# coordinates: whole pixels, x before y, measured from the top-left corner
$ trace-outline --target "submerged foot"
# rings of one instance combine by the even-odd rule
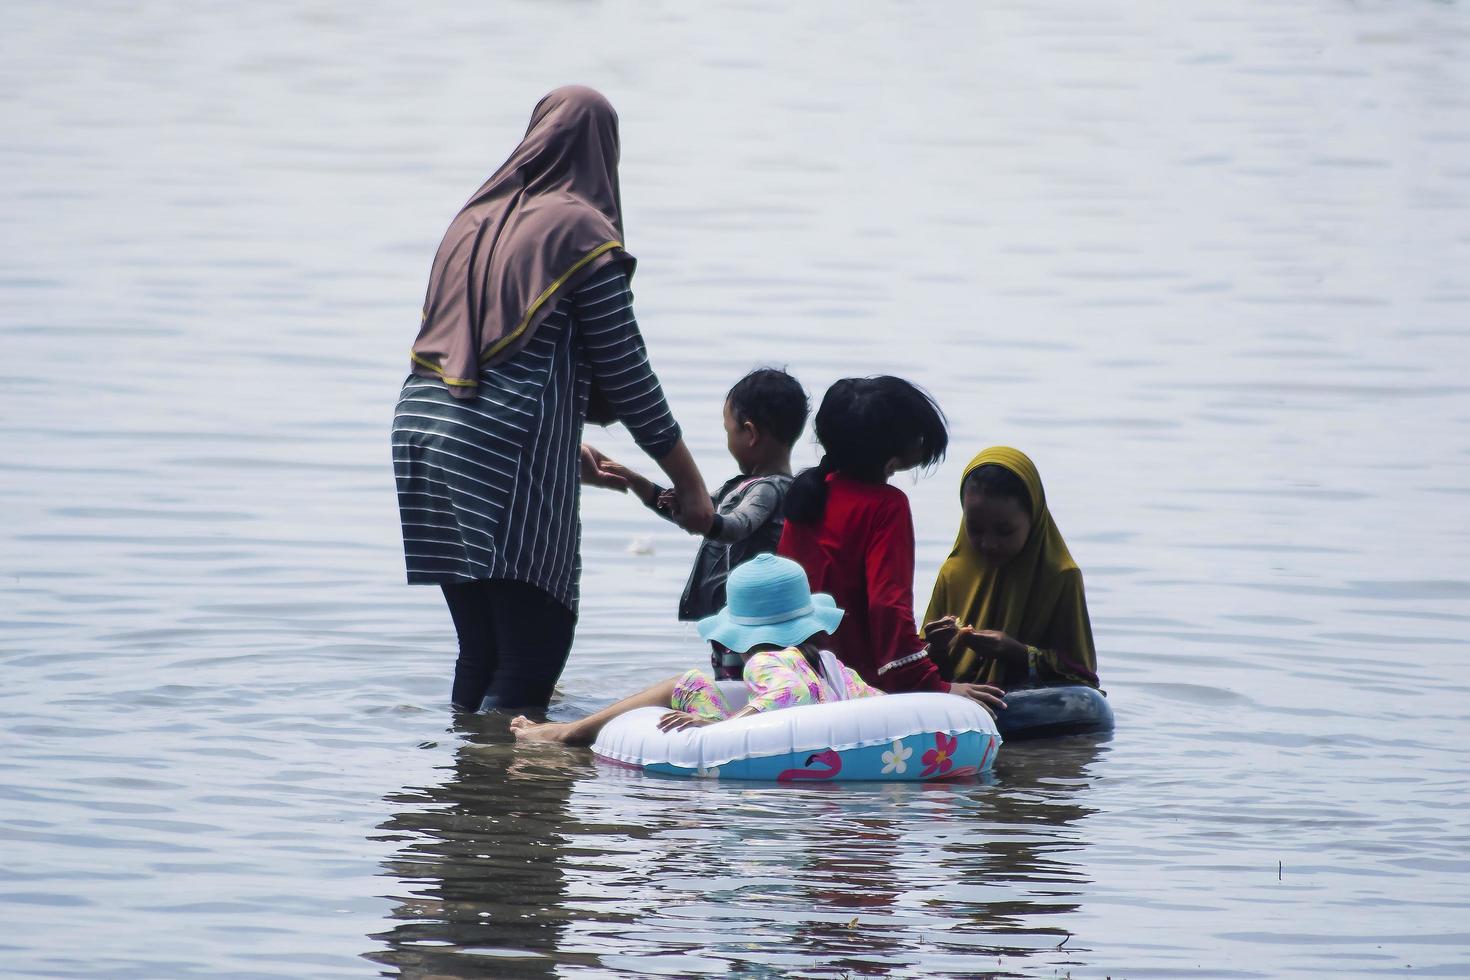
[[[566,723],[535,722],[525,716],[516,716],[510,723],[510,728],[517,740],[552,742],[564,744],[582,744],[575,737],[574,726]]]

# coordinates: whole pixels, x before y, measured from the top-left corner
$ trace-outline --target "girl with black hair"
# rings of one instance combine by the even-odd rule
[[[786,522],[777,552],[803,565],[813,590],[830,594],[848,613],[832,637],[832,650],[866,682],[885,691],[946,691],[975,700],[987,707],[1004,707],[1000,689],[982,684],[948,682],[942,678],[918,632],[913,611],[914,537],[912,516],[906,495],[887,481],[896,473],[941,461],[948,443],[946,419],[933,399],[919,387],[895,376],[839,379],[826,393],[815,417],[816,435],[825,452],[818,466],[801,472],[785,496]]]

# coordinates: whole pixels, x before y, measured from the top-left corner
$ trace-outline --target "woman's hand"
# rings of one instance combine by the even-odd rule
[[[1007,706],[1003,699],[1004,692],[999,688],[988,685],[957,682],[952,682],[950,688],[950,693],[962,697],[968,698],[980,704],[994,719],[997,709],[1004,710]]]
[[[1016,663],[1026,663],[1029,654],[1027,646],[1004,632],[996,630],[971,630],[967,628],[962,631],[966,645],[982,655],[996,657]]]
[[[612,469],[620,466],[592,446],[582,443],[580,449],[580,479],[583,484],[597,486],[625,493],[630,485],[626,477]]]
[[[657,724],[659,730],[665,732],[679,731],[691,728],[708,726],[714,722],[710,720],[684,711],[671,711],[661,716]]]
[[[713,504],[701,475],[682,439],[665,455],[657,461],[672,482],[675,495],[674,520],[689,533],[702,535],[708,532],[713,520],[714,512]]]

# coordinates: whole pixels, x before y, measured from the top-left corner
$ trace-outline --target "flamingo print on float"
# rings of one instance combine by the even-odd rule
[[[835,751],[828,749],[808,756],[804,766],[810,767],[815,761],[829,767],[825,770],[815,770],[808,768],[795,768],[782,771],[776,777],[778,781],[813,780],[827,780],[835,777],[842,771],[842,757]]]

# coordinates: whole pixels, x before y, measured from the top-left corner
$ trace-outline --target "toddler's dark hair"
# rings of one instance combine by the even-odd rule
[[[809,402],[807,394],[797,379],[785,371],[777,368],[757,368],[742,378],[728,391],[727,398],[733,415],[738,423],[751,422],[762,432],[769,434],[788,447],[794,445],[804,429],[809,412]]]
[[[961,490],[961,497],[968,493],[1009,498],[1017,501],[1025,512],[1030,513],[1032,505],[1029,492],[1023,480],[1011,470],[998,464],[987,463],[976,468],[965,478]]]
[[[802,470],[786,493],[785,517],[806,525],[818,523],[824,513],[827,497],[827,475],[836,472],[865,482],[883,482],[886,463],[892,459],[906,457],[917,448],[919,465],[930,466],[944,458],[948,441],[946,419],[934,399],[920,387],[894,376],[863,377],[837,380],[826,392],[815,418],[815,434],[826,453],[817,467]]]

